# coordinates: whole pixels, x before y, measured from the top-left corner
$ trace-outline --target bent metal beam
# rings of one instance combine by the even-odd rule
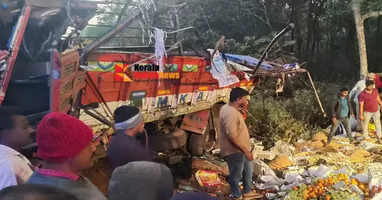
[[[89,53],[96,49],[103,44],[109,41],[114,36],[121,31],[131,24],[134,20],[141,16],[143,14],[140,12],[131,17],[127,20],[125,22],[121,23],[118,25],[112,30],[106,34],[98,40],[96,40],[84,48],[81,54],[80,59],[81,63],[82,63]]]

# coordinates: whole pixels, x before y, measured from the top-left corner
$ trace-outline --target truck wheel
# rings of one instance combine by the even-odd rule
[[[191,155],[194,156],[201,156],[204,152],[207,141],[208,143],[209,134],[207,130],[204,134],[198,134],[190,133],[190,135],[188,143],[188,149]]]

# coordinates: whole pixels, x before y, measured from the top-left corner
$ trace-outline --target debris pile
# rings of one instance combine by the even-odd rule
[[[258,160],[254,162],[256,173],[259,177],[256,185],[257,189],[268,191],[265,195],[268,199],[282,199],[286,200],[301,199],[323,199],[327,200],[332,199],[382,199],[381,189],[382,183],[382,168],[381,159],[382,145],[377,144],[375,139],[362,140],[362,142],[351,143],[347,138],[340,136],[334,137],[331,142],[327,145],[327,133],[323,132],[319,132],[309,141],[300,140],[293,145],[281,142],[278,142],[269,152],[262,152],[277,155],[274,159],[270,160],[257,157],[257,159],[262,159],[264,162]],[[356,137],[360,137],[360,134],[354,133]]]
[[[376,143],[375,139],[362,140],[352,143],[345,137],[339,136],[335,136],[329,144],[326,132],[322,131],[315,134],[311,140],[302,140],[298,141],[293,145],[279,140],[272,149],[264,150],[262,144],[251,139],[254,158],[254,176],[255,186],[257,190],[264,194],[266,199],[294,200],[295,199],[323,199],[327,200],[344,199],[355,200],[382,199],[382,166],[381,161],[382,145]],[[223,200],[230,192],[227,180],[229,173],[227,164],[222,160],[212,155],[205,155],[205,158],[193,158],[192,163],[193,175],[192,180],[188,182],[189,185],[193,183],[192,188],[195,190],[200,190],[215,194]],[[359,133],[352,133],[357,137],[361,137]],[[185,185],[179,187],[180,189],[185,188]],[[217,149],[212,152],[220,151]]]

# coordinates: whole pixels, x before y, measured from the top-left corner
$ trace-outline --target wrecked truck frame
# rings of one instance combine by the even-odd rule
[[[21,107],[30,120],[35,121],[40,119],[43,115],[52,110],[50,95],[51,78],[53,66],[52,52],[58,51],[58,42],[66,31],[69,25],[73,25],[80,29],[85,26],[90,18],[95,12],[96,4],[87,2],[50,0],[20,0],[8,1],[0,0],[1,5],[0,12],[0,104],[8,106],[14,106]]]

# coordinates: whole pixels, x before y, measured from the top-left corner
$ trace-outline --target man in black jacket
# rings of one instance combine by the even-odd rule
[[[328,138],[328,144],[329,144],[333,136],[340,125],[342,123],[345,127],[346,132],[351,142],[353,139],[351,133],[350,116],[354,116],[353,110],[348,94],[348,89],[346,88],[342,88],[338,97],[333,107],[332,116],[332,120],[333,124]]]
[[[145,148],[136,137],[144,133],[144,124],[143,117],[140,111],[137,107],[133,106],[121,106],[115,110],[114,114],[115,126],[116,131],[111,140],[109,148],[107,153],[108,159],[110,163],[113,170],[117,167],[121,166],[130,162],[137,161],[152,161],[153,155],[147,146]]]

